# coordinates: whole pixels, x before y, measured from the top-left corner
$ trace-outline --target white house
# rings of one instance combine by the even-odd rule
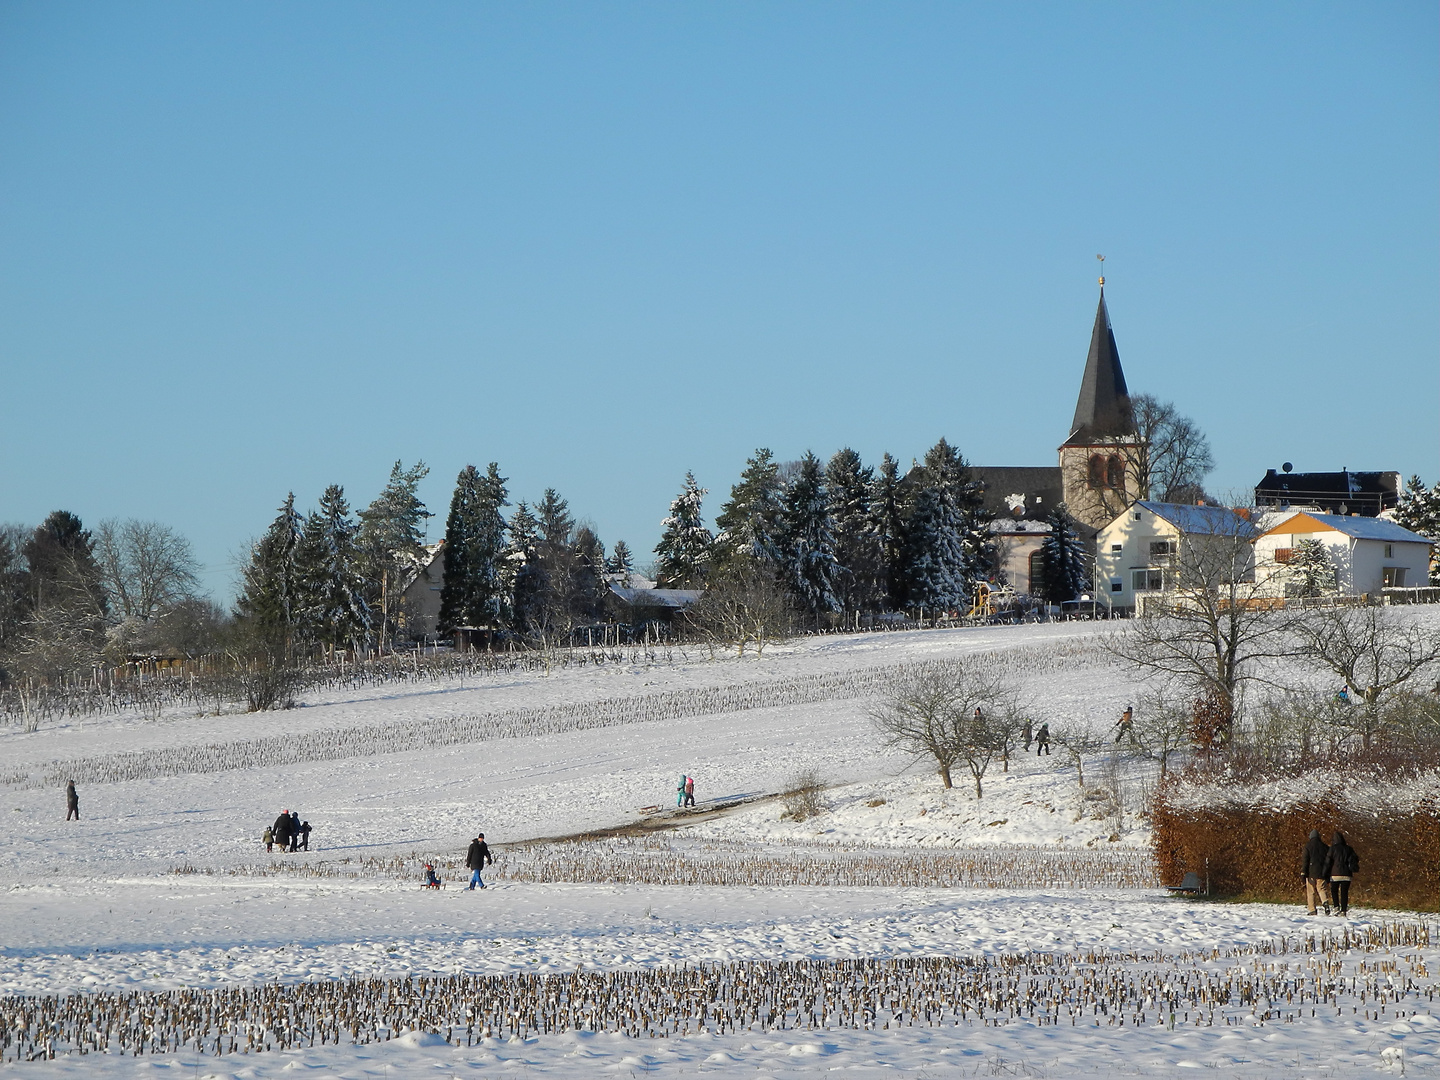
[[[1241,537],[1252,539],[1258,530],[1247,520],[1226,507],[1138,501],[1112,520],[1096,536],[1096,600],[1118,609],[1135,608],[1138,596],[1160,592],[1175,585],[1176,562],[1182,541],[1202,542]]]
[[[1288,564],[1302,540],[1317,540],[1323,545],[1336,569],[1339,593],[1346,595],[1374,594],[1385,588],[1427,586],[1432,544],[1429,540],[1386,519],[1296,511],[1279,519],[1269,518],[1255,544],[1257,582],[1271,595],[1285,596],[1291,577]]]

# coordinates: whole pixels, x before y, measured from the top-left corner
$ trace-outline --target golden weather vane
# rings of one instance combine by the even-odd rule
[[[1105,256],[1102,254],[1097,254],[1096,257],[1101,265],[1101,275],[1099,278],[1099,283],[1102,289],[1105,283],[1105,280],[1103,274],[1103,264],[1105,260]]]

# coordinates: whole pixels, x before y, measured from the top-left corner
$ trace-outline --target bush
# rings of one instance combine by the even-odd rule
[[[826,808],[820,797],[825,785],[817,772],[813,770],[807,770],[798,774],[791,779],[784,794],[785,811],[781,815],[781,820],[792,820],[799,822],[820,815]]]

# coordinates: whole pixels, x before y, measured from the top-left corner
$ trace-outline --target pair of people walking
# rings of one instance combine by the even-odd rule
[[[1312,915],[1317,914],[1317,906],[1323,907],[1324,914],[1331,915],[1332,903],[1338,915],[1348,915],[1348,901],[1351,882],[1360,865],[1358,856],[1339,830],[1335,832],[1329,845],[1325,844],[1318,829],[1312,829],[1302,852],[1301,876],[1304,881],[1307,911]]]
[[[677,807],[690,807],[696,805],[694,796],[695,784],[693,777],[686,775],[681,777],[677,787]]]
[[[266,830],[263,839],[268,852],[272,851],[274,845],[279,845],[280,852],[308,851],[308,843],[312,828],[308,821],[301,821],[297,812],[282,810],[272,826]]]

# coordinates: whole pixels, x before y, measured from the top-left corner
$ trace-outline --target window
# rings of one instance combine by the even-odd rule
[[[1125,474],[1123,460],[1117,456],[1111,456],[1107,462],[1106,475],[1106,484],[1109,488],[1119,491],[1123,491],[1125,487]]]
[[[1150,562],[1162,562],[1168,560],[1176,554],[1176,546],[1174,540],[1163,540],[1159,541],[1151,541],[1149,545]]]
[[[1165,585],[1164,572],[1159,569],[1137,569],[1132,571],[1132,588],[1136,592],[1162,591]]]
[[[1088,483],[1091,488],[1104,488],[1106,478],[1106,463],[1104,457],[1098,454],[1090,456],[1088,464]]]
[[[1111,545],[1111,553],[1119,553],[1123,551],[1123,544],[1117,543]]]
[[[1123,591],[1123,582],[1119,579],[1113,579],[1111,583],[1111,591],[1117,593]]]
[[[1385,567],[1382,571],[1382,588],[1403,588],[1407,568],[1399,567]]]
[[[1043,580],[1044,563],[1043,550],[1037,550],[1030,553],[1028,560],[1029,582],[1029,592],[1035,592]]]
[[[1142,520],[1142,514],[1138,511],[1133,514],[1133,520],[1137,521],[1137,522]]]
[[[1393,544],[1388,543],[1384,545],[1384,558],[1389,559],[1394,557],[1394,551]]]
[[[1294,558],[1294,548],[1276,548],[1274,555],[1276,564],[1288,565]]]

